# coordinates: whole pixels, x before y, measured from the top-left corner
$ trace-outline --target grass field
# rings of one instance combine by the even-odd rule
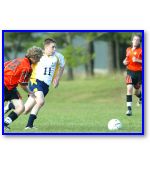
[[[141,132],[142,124],[142,120],[141,107],[136,107],[137,98],[133,96],[133,115],[129,117],[125,116],[126,108],[126,102],[125,104],[126,96],[126,88],[123,75],[115,74],[114,75],[96,76],[93,78],[86,78],[88,79],[81,78],[71,81],[62,80],[60,84],[59,88],[55,89],[52,86],[49,93],[46,97],[46,102],[43,108],[41,109],[35,122],[35,126],[39,129],[35,130],[25,131],[24,129],[28,119],[28,115],[21,115],[16,121],[11,124],[11,132],[110,132],[107,127],[107,124],[110,119],[115,118],[119,119],[122,123],[123,127],[116,132]],[[22,97],[26,98],[24,93],[22,93]]]

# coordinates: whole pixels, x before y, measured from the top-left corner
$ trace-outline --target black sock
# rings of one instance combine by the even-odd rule
[[[128,110],[132,110],[132,106],[131,108],[132,102],[132,95],[126,95],[126,99]]]
[[[15,107],[13,103],[11,101],[9,105],[9,110],[14,109],[15,109]]]
[[[7,126],[12,122],[18,118],[18,115],[13,111],[7,116],[9,117],[6,117],[4,125]]]
[[[11,110],[11,109],[15,109],[15,107],[13,103],[11,101],[8,106],[8,110],[4,112],[6,113],[5,114]]]
[[[12,121],[16,120],[18,117],[18,115],[13,111],[7,116],[9,117],[13,120]]]
[[[36,115],[30,114],[27,125],[25,126],[28,127],[33,127],[34,120],[38,117]]]
[[[128,110],[132,110],[131,106],[128,106]]]
[[[132,102],[132,95],[126,95],[126,101],[128,102]]]

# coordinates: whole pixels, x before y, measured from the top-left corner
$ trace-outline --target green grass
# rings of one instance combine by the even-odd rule
[[[119,119],[122,123],[123,127],[116,132],[141,132],[142,123],[142,119],[141,108],[136,106],[137,98],[133,96],[133,115],[129,117],[125,116],[126,108],[126,102],[125,104],[126,96],[126,88],[123,75],[116,74],[116,75],[95,76],[94,78],[88,78],[86,79],[80,78],[73,81],[61,81],[59,88],[55,89],[52,86],[49,93],[46,97],[46,102],[43,108],[39,112],[37,120],[35,122],[35,126],[39,128],[36,130],[32,130],[31,132],[110,132],[107,127],[107,124],[110,119],[115,118]],[[28,119],[28,115],[21,115],[16,121],[12,123],[11,128],[11,132],[30,132],[24,130],[26,124]],[[24,92],[22,96],[26,99]]]

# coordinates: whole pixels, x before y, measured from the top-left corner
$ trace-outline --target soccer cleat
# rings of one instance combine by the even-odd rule
[[[142,101],[139,99],[136,104],[139,108],[140,105],[141,107]]]
[[[33,128],[28,126],[24,128],[26,129],[24,130],[29,130]]]
[[[27,126],[26,128],[25,126],[25,130],[28,130],[35,129],[36,131],[37,127],[32,126],[34,127]]]
[[[4,125],[4,130],[6,131],[10,131],[10,127]]]
[[[131,116],[132,114],[132,110],[127,110],[126,114],[127,116]]]
[[[5,122],[4,123],[4,129],[7,131],[11,130],[10,129],[9,124]]]

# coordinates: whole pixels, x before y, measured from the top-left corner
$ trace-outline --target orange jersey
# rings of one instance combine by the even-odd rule
[[[19,83],[28,83],[32,70],[30,62],[28,58],[19,58],[15,59],[11,61],[5,62],[4,65],[4,83],[8,90],[10,90],[18,86]]]
[[[135,58],[142,60],[142,49],[141,48],[137,48],[133,50],[132,49],[130,46],[128,49],[127,47],[126,54],[126,58],[129,63],[127,66],[127,69],[133,71],[142,71],[142,63],[134,62],[132,60],[133,57],[137,57]]]

